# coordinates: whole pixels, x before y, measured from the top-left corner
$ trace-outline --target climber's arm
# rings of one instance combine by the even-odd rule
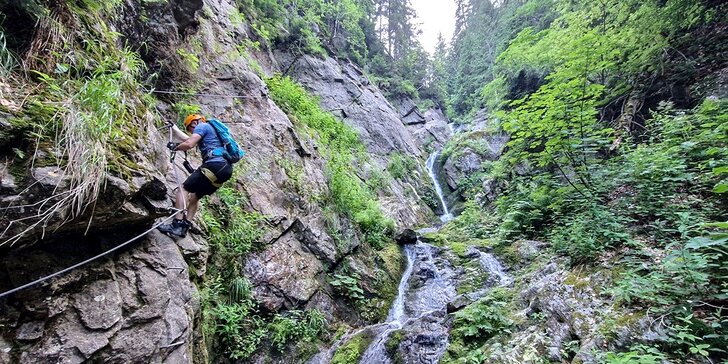
[[[202,137],[198,134],[194,134],[191,136],[187,137],[185,141],[181,143],[177,146],[176,150],[181,151],[185,151],[189,150],[193,148],[198,144]]]
[[[173,134],[177,139],[183,141],[183,142],[190,138],[191,137],[177,127],[178,126],[174,125],[170,128],[172,128]]]

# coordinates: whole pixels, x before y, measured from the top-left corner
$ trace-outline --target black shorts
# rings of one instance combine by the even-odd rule
[[[198,199],[214,193],[219,188],[214,186],[208,177],[203,174],[201,170],[202,168],[206,168],[213,172],[217,178],[217,183],[221,184],[230,179],[232,175],[233,169],[231,165],[226,162],[210,162],[208,163],[204,163],[196,170],[184,181],[183,186],[186,191],[195,193]]]

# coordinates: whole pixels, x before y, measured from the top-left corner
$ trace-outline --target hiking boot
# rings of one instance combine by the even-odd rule
[[[171,223],[167,224],[160,225],[157,229],[163,233],[169,236],[176,236],[182,238],[186,236],[187,232],[191,225],[190,221],[178,219],[175,218]]]

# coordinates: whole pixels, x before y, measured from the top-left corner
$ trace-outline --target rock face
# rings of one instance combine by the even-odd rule
[[[445,180],[451,191],[456,191],[463,188],[463,181],[468,181],[468,177],[483,171],[488,167],[487,161],[495,161],[499,159],[505,150],[509,137],[501,132],[489,130],[491,124],[485,110],[481,110],[470,124],[462,126],[458,134],[450,141],[455,145],[450,147],[451,152],[442,163]],[[478,199],[486,203],[494,201],[497,196],[497,187],[494,181],[488,180],[483,180]]]
[[[518,322],[518,329],[485,347],[484,352],[490,352],[489,360],[493,362],[506,362],[510,361],[527,363],[534,362],[534,358],[545,358],[552,361],[562,362],[597,363],[602,362],[595,354],[604,349],[616,351],[626,350],[636,342],[649,343],[664,341],[667,336],[661,324],[651,325],[654,321],[641,312],[628,311],[615,305],[609,296],[600,291],[612,285],[612,272],[607,268],[588,273],[570,271],[562,259],[549,259],[542,251],[546,244],[536,241],[519,241],[513,244],[511,263],[520,268],[514,283],[515,303],[509,315]]]
[[[389,103],[379,89],[374,86],[357,66],[347,61],[338,61],[330,58],[321,59],[310,56],[293,57],[283,53],[275,54],[282,65],[286,65],[290,75],[305,86],[311,93],[319,97],[323,108],[341,117],[344,122],[356,129],[366,146],[370,156],[372,165],[364,168],[362,178],[366,180],[378,171],[387,170],[393,152],[423,158],[425,154],[422,148],[422,142],[411,133],[406,126],[410,117],[420,114],[414,105],[406,112],[399,111]],[[391,181],[388,196],[382,196],[381,202],[387,215],[406,226],[414,226],[416,222],[425,220],[432,212],[421,205],[418,191],[426,191],[429,187],[429,180],[423,164],[419,163],[406,181],[398,180]]]
[[[150,71],[158,74],[156,90],[194,89],[194,95],[185,98],[160,94],[156,110],[164,120],[179,120],[174,103],[200,105],[201,113],[225,120],[247,155],[236,167],[236,181],[231,183],[245,197],[240,208],[264,216],[260,240],[255,242],[255,251],[240,262],[243,275],[253,283],[253,296],[265,310],[275,313],[289,309],[319,309],[331,321],[359,325],[365,321],[327,282],[328,275],[346,268],[363,278],[362,288],[372,303],[371,312],[385,313],[402,269],[400,251],[376,252],[362,243],[352,223],[343,217],[332,230],[329,216],[315,198],[327,192],[326,160],[318,152],[315,140],[299,133],[287,115],[269,98],[265,82],[252,70],[250,59],[239,54],[237,46],[247,39],[248,24],[232,23],[230,15],[237,7],[235,0],[176,0],[167,4],[144,1],[125,1],[118,20],[107,25],[134,49],[138,48]],[[196,235],[175,242],[155,231],[122,251],[53,280],[49,284],[24,291],[3,301],[0,331],[0,362],[15,363],[65,362],[126,362],[186,363],[208,361],[199,326],[199,295],[194,284],[207,280],[207,265],[216,258],[210,256],[208,242]],[[55,232],[50,224],[42,241],[43,229],[34,229],[20,241],[27,249],[10,251],[0,259],[0,287],[5,290],[70,265],[110,247],[151,226],[155,218],[168,216],[173,189],[178,185],[169,168],[165,129],[158,130],[147,120],[129,163],[137,167],[132,178],[124,179],[110,175],[94,212],[89,236],[83,236],[89,218],[74,220]],[[386,169],[393,153],[423,157],[422,144],[406,127],[401,116],[354,65],[343,61],[302,57],[292,69],[293,76],[321,98],[323,107],[339,113],[344,121],[358,130],[372,161],[360,171],[362,180]],[[378,197],[383,210],[401,226],[420,224],[433,213],[418,199],[419,181],[428,181],[422,167],[417,167],[407,181],[393,181],[389,192]],[[19,206],[35,203],[64,187],[64,177],[54,166],[45,166],[28,171],[33,187],[22,194],[18,194],[28,183],[2,175],[2,201]],[[289,63],[287,55],[255,54],[251,55],[272,72]],[[194,49],[201,54],[198,67],[189,67],[178,55],[178,49]],[[36,213],[28,208],[7,213],[4,218],[19,219]],[[193,166],[201,163],[195,151],[189,156]],[[184,179],[181,157],[174,167]],[[216,196],[206,199],[214,205]],[[62,215],[50,221],[62,222]]]
[[[417,233],[414,231],[410,229],[405,229],[401,231],[395,236],[395,240],[400,244],[403,245],[410,244],[414,244],[417,242],[418,238]]]
[[[99,261],[54,280],[46,287],[21,292],[9,298],[0,308],[4,337],[17,340],[21,347],[8,351],[12,355],[0,360],[7,363],[47,363],[51,362],[78,363],[90,361],[182,363],[191,361],[192,355],[187,344],[193,341],[193,325],[199,306],[194,287],[190,281],[187,263],[174,241],[156,232],[153,232],[134,247],[110,259]],[[3,277],[17,285],[28,278],[57,270],[68,264],[71,247],[61,245],[84,243],[77,241],[56,242],[56,246],[40,251],[36,250],[11,253],[2,263],[2,271],[22,273]]]
[[[369,151],[378,156],[384,156],[396,151],[416,155],[421,153],[418,143],[407,130],[397,111],[386,99],[376,86],[372,85],[362,71],[354,64],[344,61],[337,61],[331,58],[321,59],[310,56],[302,56],[296,59],[281,53],[276,54],[282,64],[291,64],[289,73],[313,93],[321,98],[321,104],[324,108],[340,115],[345,122],[354,127],[365,142]]]

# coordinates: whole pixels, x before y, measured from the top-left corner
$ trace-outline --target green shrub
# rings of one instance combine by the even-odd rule
[[[327,326],[326,320],[322,313],[316,310],[301,311],[293,310],[277,314],[270,318],[263,317],[257,310],[258,305],[251,296],[251,284],[244,277],[238,276],[233,278],[232,283],[228,286],[224,285],[222,276],[218,275],[207,281],[201,292],[202,320],[203,331],[208,339],[214,336],[217,340],[219,354],[238,360],[247,358],[260,348],[260,344],[267,338],[274,348],[279,351],[284,350],[286,346],[293,343],[317,341],[324,332]]]
[[[313,341],[317,340],[318,336],[323,333],[327,325],[326,320],[322,313],[317,310],[305,311],[291,310],[282,315],[276,315],[268,325],[268,330],[270,333],[270,339],[277,350],[282,351],[287,344],[298,340]]]
[[[492,215],[492,211],[489,211],[479,205],[473,200],[469,200],[465,202],[465,207],[460,214],[443,228],[442,232],[447,234],[453,240],[458,240],[465,241],[473,239],[483,239],[492,237],[493,233],[497,228],[497,224]]]
[[[466,341],[473,341],[484,342],[496,335],[508,333],[514,323],[507,315],[511,297],[511,292],[503,288],[495,288],[487,296],[459,311],[455,314],[455,318],[453,326],[453,334],[458,337],[462,338]]]
[[[32,62],[47,72],[35,70],[31,72],[38,85],[29,88],[21,113],[29,119],[34,129],[32,135],[35,145],[33,158],[43,159],[38,164],[58,166],[62,172],[60,178],[67,180],[67,189],[54,191],[54,196],[37,211],[35,221],[25,221],[26,230],[4,241],[0,245],[18,239],[28,231],[46,225],[51,217],[65,223],[93,210],[97,198],[105,186],[107,173],[129,180],[139,167],[134,163],[140,131],[153,126],[154,119],[152,98],[142,92],[140,79],[145,70],[145,65],[137,53],[117,45],[118,33],[110,31],[99,10],[110,10],[115,4],[97,4],[83,2],[88,8],[80,9],[78,4],[69,5],[69,9],[81,24],[77,29],[68,29],[58,24],[58,34],[72,33],[76,36],[66,42],[52,43]],[[4,39],[0,39],[0,72],[8,74],[17,64],[10,63],[11,57],[4,43]],[[95,26],[83,25],[88,21]]]
[[[190,52],[183,48],[177,49],[177,53],[182,59],[184,63],[188,68],[190,72],[195,72],[199,69],[200,61],[198,57],[194,52]]]
[[[355,273],[346,274],[345,272],[341,274],[335,274],[333,279],[329,281],[329,284],[340,294],[353,300],[357,301],[365,299],[364,292],[360,285],[361,277]]]
[[[607,352],[603,362],[605,364],[657,364],[662,363],[667,359],[664,354],[655,348],[641,345],[637,345],[628,352],[620,353]]]
[[[508,316],[512,299],[513,292],[504,288],[495,288],[485,297],[469,305],[460,311],[456,312],[450,335],[450,344],[441,361],[443,363],[482,363],[486,361],[487,357],[481,346],[495,336],[509,334],[514,323]]]
[[[266,80],[274,101],[295,120],[301,123],[317,136],[319,143],[319,150],[328,162],[326,168],[330,195],[326,197],[331,200],[338,210],[356,223],[368,243],[375,247],[380,248],[392,238],[394,222],[383,215],[371,191],[359,178],[354,169],[356,162],[362,163],[361,157],[364,148],[357,133],[351,128],[320,107],[316,98],[312,97],[299,85],[289,78],[277,76]]]
[[[608,250],[614,249],[629,241],[630,237],[624,228],[627,220],[619,217],[607,209],[593,202],[588,202],[580,204],[576,204],[570,209],[577,212],[560,218],[551,231],[550,239],[556,251],[572,257],[572,264],[589,262],[594,258],[599,256]]]
[[[510,190],[496,201],[497,211],[502,218],[502,222],[499,228],[499,235],[504,238],[510,238],[522,236],[528,238],[537,236],[556,216],[563,206],[564,199],[568,191],[562,189],[552,176],[541,174],[527,181],[521,180],[515,180]]]
[[[202,224],[209,240],[219,250],[220,254],[225,254],[237,257],[245,256],[254,246],[262,236],[265,219],[262,215],[256,212],[249,212],[242,209],[247,197],[228,183],[219,189],[216,194],[219,199],[220,203],[216,205],[206,205],[201,212]],[[235,181],[234,177],[231,181]]]
[[[371,199],[367,204],[366,208],[357,212],[354,217],[354,220],[360,228],[365,237],[365,241],[373,247],[377,249],[382,249],[386,243],[391,242],[395,227],[393,220],[383,217],[378,205]]]
[[[397,152],[390,154],[390,159],[387,168],[391,176],[397,179],[401,180],[410,175],[417,167],[417,163],[413,157]]]

